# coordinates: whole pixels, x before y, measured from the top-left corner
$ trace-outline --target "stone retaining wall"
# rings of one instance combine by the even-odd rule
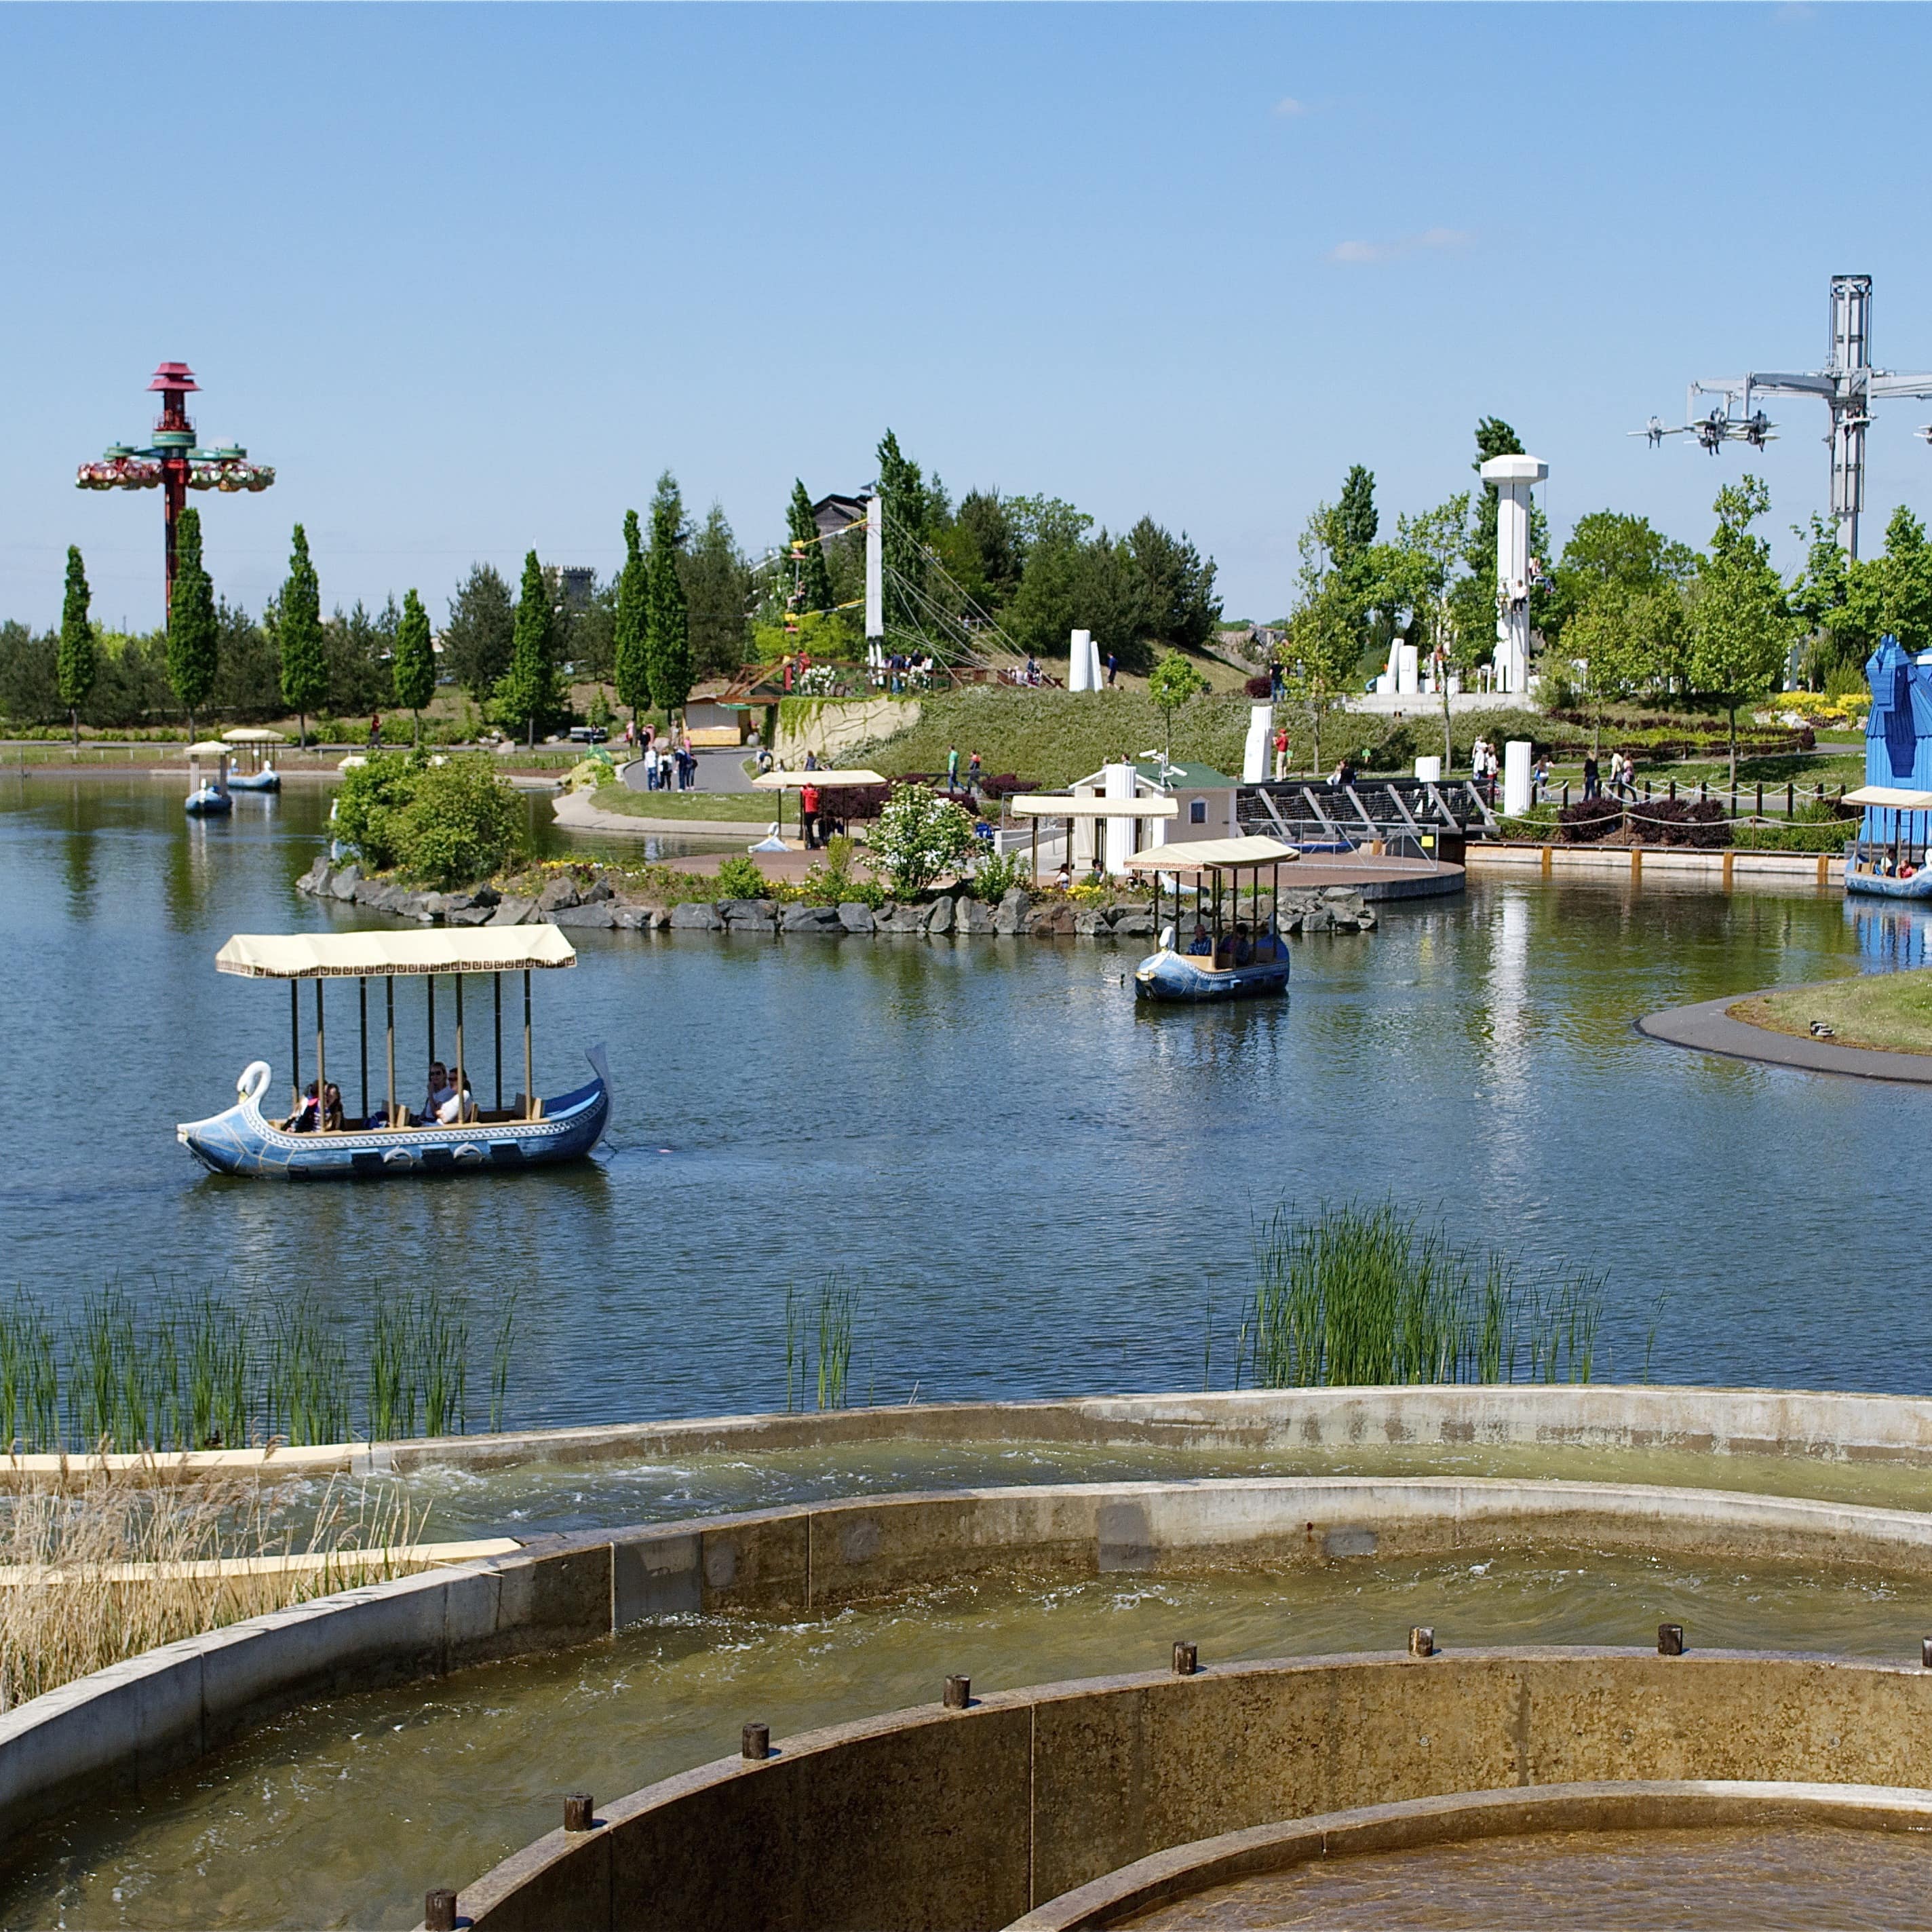
[[[504,896],[488,885],[462,893],[414,891],[382,876],[366,877],[354,862],[337,867],[320,857],[296,884],[304,893],[424,923],[471,926],[548,922],[567,928],[721,931],[818,934],[833,938],[873,934],[986,935],[1153,940],[1156,933],[1150,902],[1131,898],[1102,905],[1083,905],[1058,894],[1040,898],[1015,888],[994,906],[959,890],[938,892],[928,899],[874,908],[856,901],[833,906],[784,904],[766,899],[694,900],[669,905],[629,896],[621,877],[596,872],[587,883],[566,874],[554,878],[536,898]],[[1328,886],[1280,893],[1282,930],[1289,934],[1373,929],[1378,916],[1352,886]]]
[[[934,1706],[788,1739],[767,1759],[726,1758],[599,1808],[588,1832],[551,1833],[460,1892],[458,1921],[496,1932],[554,1927],[812,1932],[892,1926],[970,1930],[1010,1924],[1037,1906],[1162,1851],[1226,1833],[1361,1807],[1516,1787],[1632,1780],[1771,1780],[1918,1791],[1932,1785],[1932,1673],[1918,1667],[1771,1654],[1548,1648],[1453,1652],[1425,1658],[1356,1655],[1094,1679],[990,1696],[960,1710]]]

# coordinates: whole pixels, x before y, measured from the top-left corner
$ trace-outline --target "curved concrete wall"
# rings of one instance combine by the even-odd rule
[[[600,1810],[589,1832],[553,1832],[460,1893],[459,1916],[491,1932],[554,1928],[838,1932],[843,1928],[981,1928],[1008,1925],[1037,1906],[1162,1850],[1232,1831],[1358,1807],[1508,1787],[1634,1780],[1762,1780],[1922,1789],[1932,1785],[1932,1672],[1815,1658],[1721,1652],[1664,1658],[1649,1651],[1549,1650],[1474,1652],[1425,1659],[1354,1656],[1100,1679],[992,1696],[963,1711],[929,1708],[802,1735],[761,1762],[730,1758],[647,1787]]]
[[[1582,1783],[1482,1792],[1364,1808],[1236,1832],[1152,1856],[1047,1902],[1015,1922],[1010,1932],[1078,1932],[1119,1924],[1134,1916],[1223,1885],[1325,1858],[1536,1833],[1696,1828],[1796,1824],[1921,1833],[1932,1828],[1932,1794],[1862,1786],[1737,1780],[1634,1780],[1627,1784]]]
[[[1932,1466],[1932,1400],[1888,1395],[1664,1386],[1500,1384],[1429,1386],[1092,1397],[1060,1401],[919,1406],[608,1425],[406,1442],[104,1458],[107,1464],[175,1480],[203,1473],[382,1474],[444,1466],[482,1471],[547,1462],[567,1464],[906,1442],[965,1444],[1017,1442],[1213,1451],[1392,1445],[1528,1444],[1891,1460]],[[54,1480],[103,1459],[28,1455],[0,1457],[0,1480]]]
[[[293,1704],[446,1672],[507,1656],[581,1644],[655,1617],[719,1610],[786,1616],[880,1599],[920,1582],[998,1570],[1055,1576],[1311,1564],[1522,1545],[1686,1552],[1748,1562],[1791,1559],[1932,1571],[1932,1515],[1733,1492],[1554,1481],[1293,1478],[1045,1486],[868,1497],[621,1530],[539,1538],[508,1555],[344,1592],[166,1646],[86,1678],[0,1716],[0,1840],[99,1786],[134,1789],[238,1736]]]

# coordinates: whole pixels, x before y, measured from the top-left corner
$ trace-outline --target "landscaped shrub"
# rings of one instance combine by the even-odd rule
[[[726,858],[721,864],[716,875],[718,898],[753,899],[768,896],[770,886],[760,868],[750,856],[740,854]]]
[[[1686,797],[1634,802],[1629,808],[1629,824],[1636,842],[1648,844],[1706,848],[1720,848],[1731,843],[1731,829],[1724,806],[1717,800],[1700,801]]]
[[[488,877],[502,866],[520,846],[524,815],[517,796],[486,757],[472,754],[434,760],[424,754],[380,752],[346,776],[337,803],[338,835],[356,845],[364,865],[374,871],[394,868],[437,889],[450,890]]]
[[[874,865],[888,875],[892,892],[900,899],[916,896],[944,872],[958,867],[978,846],[972,818],[962,806],[918,784],[897,786],[880,814],[870,844]]]
[[[1566,843],[1600,842],[1622,826],[1624,808],[1615,800],[1609,797],[1581,800],[1558,811],[1558,822],[1562,838]]]
[[[1037,780],[1022,778],[1016,774],[1007,773],[982,777],[980,788],[982,794],[987,798],[998,800],[1038,791],[1042,788]]]
[[[1273,694],[1273,681],[1268,675],[1260,674],[1249,678],[1244,682],[1244,690],[1248,698],[1258,701],[1270,699]]]

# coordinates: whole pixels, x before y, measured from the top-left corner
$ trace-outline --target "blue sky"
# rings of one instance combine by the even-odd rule
[[[1904,7],[1141,6],[260,8],[0,9],[0,250],[14,394],[0,491],[0,616],[54,619],[66,544],[82,544],[102,620],[159,619],[158,498],[76,492],[73,466],[115,439],[146,440],[155,363],[190,362],[202,440],[238,438],[280,478],[261,497],[200,497],[218,586],[256,609],[285,571],[290,524],[306,523],[330,604],[418,586],[436,614],[473,558],[614,564],[623,515],[668,465],[698,510],[718,498],[749,547],[776,538],[794,474],[817,494],[866,481],[884,427],[949,484],[1060,494],[1116,527],[1150,512],[1216,556],[1231,614],[1275,615],[1289,602],[1296,530],[1353,460],[1374,469],[1385,520],[1467,485],[1474,418],[1500,413],[1552,466],[1546,506],[1557,528],[1607,504],[1701,540],[1714,490],[1744,461],[1628,437],[1653,410],[1678,421],[1688,379],[1822,362],[1832,272],[1872,272],[1876,360],[1932,369],[1932,261],[1924,250],[1922,101],[1932,13]],[[1931,404],[1883,406],[1872,439],[1868,550],[1893,503],[1932,500]],[[1825,502],[1824,411],[1790,401],[1766,456],[1776,536]]]

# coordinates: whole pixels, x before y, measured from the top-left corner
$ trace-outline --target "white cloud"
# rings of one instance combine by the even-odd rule
[[[1276,104],[1272,111],[1276,116],[1286,118],[1298,117],[1306,114],[1310,111],[1306,104],[1294,97],[1290,96],[1283,98]]]
[[[1438,226],[1382,243],[1348,239],[1330,250],[1326,259],[1337,264],[1353,265],[1382,263],[1418,252],[1446,252],[1466,247],[1474,238],[1468,231]]]

